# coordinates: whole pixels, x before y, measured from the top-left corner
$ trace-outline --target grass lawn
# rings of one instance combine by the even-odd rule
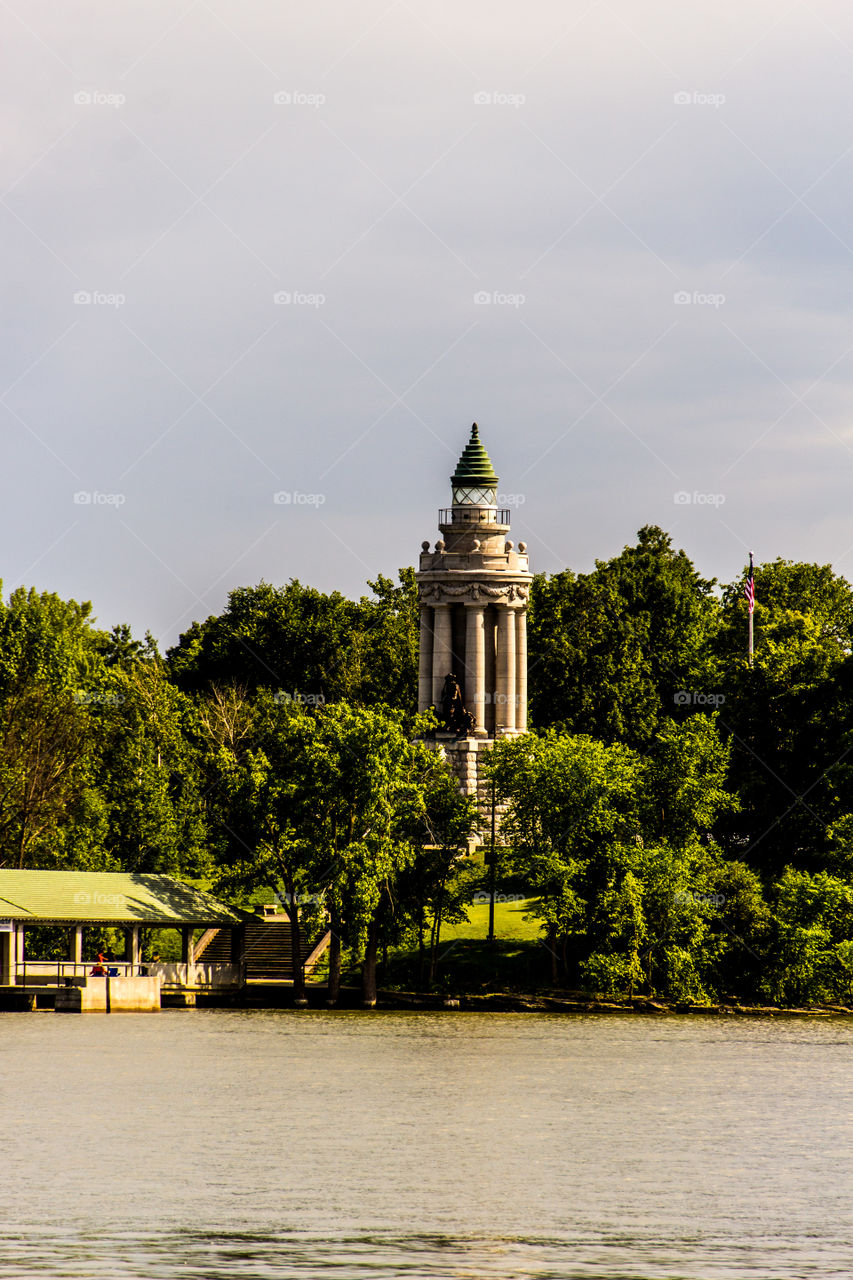
[[[505,902],[495,901],[495,937],[502,941],[519,941],[523,942],[538,941],[541,936],[541,926],[537,920],[526,921],[524,917],[530,910],[533,900],[526,899],[519,901]],[[453,941],[472,940],[485,940],[488,934],[489,902],[477,902],[467,906],[469,921],[458,924],[442,924],[441,943]]]
[[[550,959],[547,949],[539,944],[542,936],[538,922],[524,918],[532,903],[531,899],[495,903],[495,944],[488,943],[489,901],[468,904],[468,922],[442,926],[436,982],[440,988],[464,991],[525,989],[547,984]],[[385,973],[380,975],[380,984],[410,989],[417,985],[418,959],[416,952],[401,950],[394,954]]]

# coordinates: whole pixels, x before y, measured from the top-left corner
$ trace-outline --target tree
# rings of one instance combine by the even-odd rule
[[[852,1002],[853,998],[853,888],[850,883],[821,872],[814,875],[788,867],[774,887],[771,902],[774,918],[774,936],[762,988],[771,998],[785,1004]]]
[[[712,717],[694,716],[680,726],[666,721],[645,756],[620,744],[608,746],[587,737],[548,733],[496,744],[490,762],[499,792],[510,804],[502,830],[513,846],[516,867],[539,896],[533,912],[547,928],[554,982],[561,976],[597,991],[634,993],[635,987],[679,999],[704,999],[716,986],[720,963],[734,947],[748,946],[728,917],[737,913],[737,925],[755,931],[760,924],[760,908],[749,902],[749,892],[761,895],[747,868],[726,861],[710,833],[720,814],[736,807],[724,785],[728,755]],[[729,904],[728,886],[738,887],[737,903]]]
[[[725,823],[724,838],[731,848],[767,876],[775,879],[788,864],[812,871],[837,868],[840,849],[835,837],[853,808],[851,713],[853,709],[853,661],[850,652],[853,629],[853,593],[848,583],[824,566],[775,561],[755,568],[755,662],[750,670],[745,657],[747,614],[741,578],[724,588],[717,648],[725,671],[725,703],[720,720],[732,744],[730,786],[741,797],[740,813]]]
[[[222,744],[216,755],[218,782],[215,806],[222,884],[250,887],[262,884],[273,888],[283,900],[291,923],[297,999],[302,993],[300,903],[307,900],[314,905],[313,919],[319,924],[321,907],[332,928],[329,1001],[335,1002],[339,983],[341,938],[362,959],[364,1004],[376,1003],[376,955],[382,931],[396,913],[396,878],[415,855],[410,833],[424,811],[424,778],[435,765],[435,753],[409,739],[402,714],[386,708],[351,707],[343,701],[311,710],[262,694],[257,695],[251,743],[239,757],[231,747]]]
[[[608,905],[601,891],[612,888],[618,862],[624,871],[630,870],[630,851],[641,832],[640,796],[643,765],[639,755],[622,745],[607,746],[586,736],[548,733],[497,742],[489,754],[487,770],[495,779],[497,794],[509,804],[502,826],[503,838],[514,847],[516,866],[539,898],[534,912],[546,927],[555,971],[577,978],[582,957],[595,946],[606,920]]]
[[[533,724],[559,727],[640,748],[649,744],[663,717],[681,715],[678,696],[714,690],[718,676],[710,644],[718,624],[718,605],[713,593],[714,582],[700,577],[683,551],[673,551],[670,537],[655,526],[641,528],[637,543],[608,562],[597,561],[593,573],[577,576],[570,572],[535,579],[531,599],[530,642],[530,693]]]
[[[91,605],[61,600],[57,595],[19,588],[4,602],[0,583],[0,864],[20,867],[50,865],[64,823],[71,819],[77,794],[86,783],[88,747],[88,718],[76,695],[79,683],[96,677],[103,665],[95,646],[95,636],[90,623]]]
[[[7,694],[0,711],[0,865],[22,868],[42,865],[48,854],[51,838],[71,812],[78,781],[85,768],[83,763],[88,727],[86,715],[66,691],[28,680]]]
[[[167,654],[171,675],[182,690],[197,693],[236,684],[251,693],[265,688],[310,707],[340,700],[373,705],[380,701],[413,712],[415,708],[418,634],[417,593],[413,569],[403,569],[398,586],[382,575],[370,584],[375,596],[352,602],[336,591],[327,595],[293,580],[281,589],[266,583],[231,591],[225,612],[202,623],[195,622]]]
[[[395,895],[398,906],[398,939],[416,939],[418,951],[418,983],[422,988],[426,980],[427,957],[426,936],[429,932],[429,983],[436,981],[442,924],[468,920],[467,909],[474,883],[480,879],[480,866],[461,860],[480,817],[475,801],[460,792],[457,781],[440,755],[435,752],[424,758],[423,787],[424,806],[411,833],[415,853],[412,861],[398,875]]]
[[[192,741],[197,719],[191,701],[169,681],[161,658],[138,658],[126,666],[112,666],[100,686],[86,692],[92,739],[92,781],[105,802],[107,817],[105,848],[125,871],[204,876],[209,868],[208,836],[202,794],[201,761]]]

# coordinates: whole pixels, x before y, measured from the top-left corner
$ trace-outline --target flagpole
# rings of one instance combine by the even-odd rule
[[[749,578],[750,592],[748,598],[749,609],[748,610],[748,665],[751,670],[753,666],[754,651],[753,640],[753,622],[754,600],[754,574],[753,553],[751,550],[750,557]]]
[[[748,657],[749,667],[753,668],[753,658],[754,654],[753,643],[753,614],[751,609],[748,616]]]

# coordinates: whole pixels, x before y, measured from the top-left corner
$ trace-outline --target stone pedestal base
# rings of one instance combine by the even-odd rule
[[[485,776],[483,766],[486,756],[492,745],[491,740],[470,737],[461,739],[439,733],[436,740],[438,748],[448,761],[457,780],[462,794],[471,798],[478,806],[482,820],[471,842],[471,849],[490,843],[491,837],[491,816],[492,794],[490,782]],[[501,819],[507,808],[506,803],[497,803],[496,808],[496,830],[500,827]]]

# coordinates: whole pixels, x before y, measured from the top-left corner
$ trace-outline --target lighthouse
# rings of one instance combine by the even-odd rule
[[[443,726],[439,736],[453,758],[465,791],[476,791],[478,750],[497,738],[510,737],[527,731],[527,611],[532,578],[524,541],[515,546],[510,537],[509,511],[499,509],[497,502],[499,480],[475,423],[451,479],[451,507],[439,509],[438,526],[441,536],[433,546],[423,541],[417,577],[420,609],[419,710],[434,706]],[[465,767],[463,756],[473,757]]]

